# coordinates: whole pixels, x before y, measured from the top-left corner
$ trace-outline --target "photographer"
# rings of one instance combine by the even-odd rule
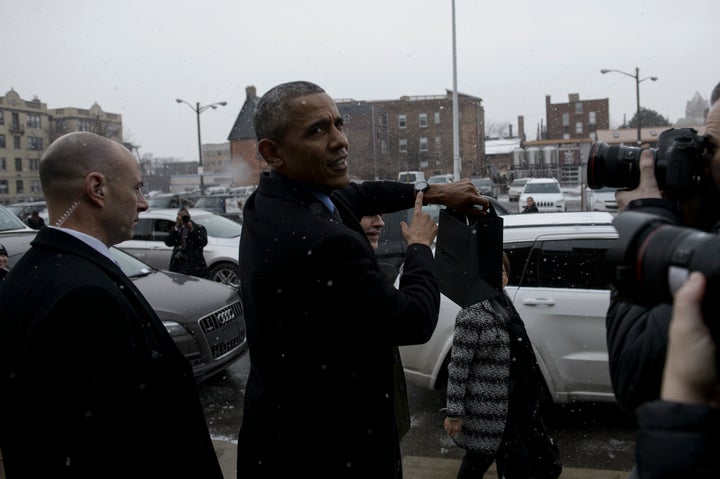
[[[633,411],[644,402],[659,398],[667,345],[667,338],[672,308],[670,304],[659,304],[650,308],[636,304],[613,291],[606,321],[610,373],[616,399],[623,408]],[[644,150],[639,161],[640,179],[638,188],[628,191],[617,191],[616,196],[619,211],[638,211],[660,216],[675,224],[717,233],[720,225],[720,147],[720,95],[720,83],[714,90],[711,99],[712,105],[705,122],[705,145],[702,154],[702,172],[699,185],[693,189],[691,196],[677,199],[660,190],[656,179],[653,152]]]
[[[208,243],[206,230],[203,226],[193,222],[187,209],[181,208],[178,212],[175,226],[170,230],[169,234],[164,241],[167,246],[173,246],[173,250],[169,266],[169,271],[191,275],[203,278],[207,278],[208,274],[208,268],[203,253],[203,249]]]
[[[668,356],[665,366],[660,399],[644,404],[636,410],[639,428],[637,443],[637,469],[641,478],[720,478],[720,463],[714,456],[720,448],[720,386],[715,365],[716,347],[702,317],[701,306],[706,284],[705,278],[701,273],[693,272],[675,296],[672,320],[670,324]]]

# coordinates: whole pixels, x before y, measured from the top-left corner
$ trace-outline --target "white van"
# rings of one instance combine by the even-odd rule
[[[423,171],[401,171],[398,175],[398,181],[408,183],[415,183],[419,181],[425,181],[426,179]]]

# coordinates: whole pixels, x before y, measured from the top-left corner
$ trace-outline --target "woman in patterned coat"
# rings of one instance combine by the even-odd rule
[[[446,430],[458,446],[466,450],[457,479],[481,478],[493,462],[497,462],[498,476],[513,479],[532,477],[530,459],[526,444],[535,420],[540,400],[541,378],[532,347],[523,323],[509,298],[504,292],[462,309],[456,319],[448,382]],[[509,271],[509,258],[503,253],[502,287],[506,287]]]

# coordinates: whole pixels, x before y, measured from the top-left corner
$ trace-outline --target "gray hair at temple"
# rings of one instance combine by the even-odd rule
[[[254,116],[254,126],[258,141],[268,139],[276,141],[282,138],[287,122],[287,107],[289,102],[300,97],[312,94],[325,93],[325,90],[313,83],[305,81],[295,81],[277,85],[265,93],[258,102]]]
[[[711,106],[715,104],[719,99],[720,101],[720,81],[714,88],[712,91],[711,95],[710,104]]]

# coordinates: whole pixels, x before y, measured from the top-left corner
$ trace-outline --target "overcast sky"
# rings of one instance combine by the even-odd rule
[[[0,80],[0,97],[13,87],[24,100],[37,97],[50,108],[71,107],[89,108],[95,101],[107,112],[122,113],[125,139],[140,146],[140,154],[197,160],[196,115],[187,105],[175,103],[176,98],[207,104],[227,100],[228,106],[201,114],[203,143],[224,143],[244,101],[246,85],[255,85],[259,96],[278,83],[302,79],[320,84],[332,97],[365,100],[396,99],[403,95],[441,95],[453,87],[452,0],[257,0],[167,0],[21,0],[0,0],[0,30],[3,40]],[[524,115],[527,136],[534,140],[538,124],[545,121],[545,96],[550,94],[553,102],[566,102],[570,93],[578,93],[581,99],[609,98],[611,126],[619,125],[635,113],[635,80],[618,73],[600,74],[600,68],[615,69],[632,74],[638,66],[641,77],[658,76],[658,82],[641,82],[641,105],[675,121],[684,116],[686,104],[698,91],[706,100],[720,77],[720,0],[697,0],[683,3],[672,0],[521,0],[509,1],[456,0],[457,91],[482,98],[487,122],[512,123],[517,134],[517,115]]]

